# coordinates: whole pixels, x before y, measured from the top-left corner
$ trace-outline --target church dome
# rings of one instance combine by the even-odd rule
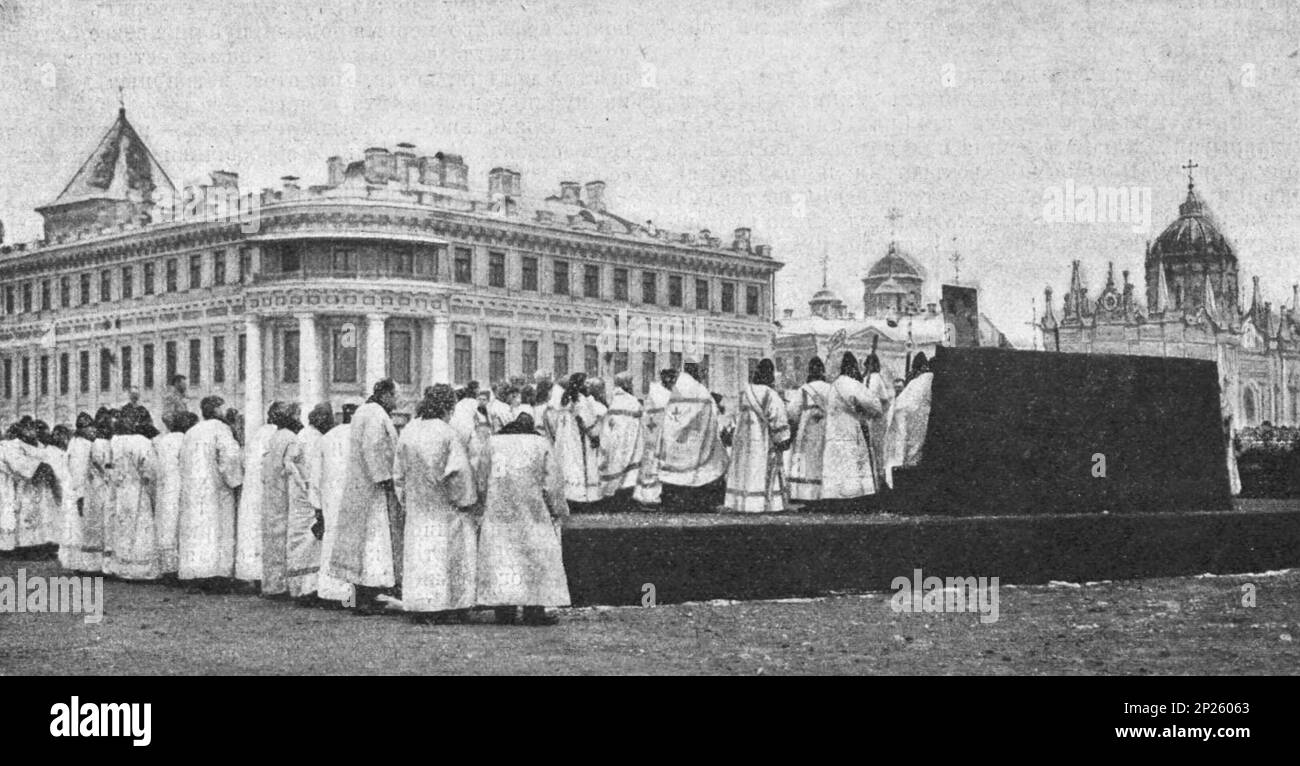
[[[898,247],[897,242],[891,242],[885,255],[870,267],[866,279],[890,277],[900,277],[918,280],[923,279],[920,268],[905,251]]]
[[[1152,246],[1152,254],[1168,258],[1187,258],[1201,256],[1221,257],[1235,261],[1237,256],[1231,245],[1221,232],[1211,213],[1189,183],[1187,198],[1179,207],[1179,216],[1157,237]]]

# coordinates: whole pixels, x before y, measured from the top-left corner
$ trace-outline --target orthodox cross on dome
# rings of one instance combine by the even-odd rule
[[[890,221],[891,231],[891,241],[895,239],[896,235],[896,223],[903,215],[901,211],[896,208],[890,208],[886,216],[886,218]]]
[[[822,271],[822,288],[827,289],[828,259],[828,248],[824,243],[823,250],[823,254],[821,259]]]
[[[1188,172],[1188,183],[1189,189],[1193,188],[1194,184],[1192,171],[1200,166],[1189,159],[1185,165],[1180,167]]]

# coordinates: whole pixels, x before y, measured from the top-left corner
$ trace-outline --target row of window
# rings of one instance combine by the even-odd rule
[[[553,259],[552,263],[550,293],[557,295],[573,295],[573,271],[568,260]],[[467,247],[455,247],[452,279],[461,284],[473,284],[473,250]],[[520,290],[540,293],[538,256],[520,255]],[[601,266],[583,263],[581,271],[581,298],[602,298]],[[643,270],[640,275],[640,303],[657,305],[662,303],[660,274]],[[488,287],[507,287],[506,266],[506,252],[488,251]],[[686,278],[680,275],[668,275],[663,297],[668,307],[685,307]],[[694,309],[704,311],[711,310],[710,281],[702,278],[694,278]],[[613,271],[613,299],[628,301],[630,269],[617,267]],[[736,313],[737,283],[723,281],[721,285],[720,312]],[[755,316],[761,313],[761,291],[759,285],[745,285],[744,313]]]
[[[64,352],[56,355],[25,356],[0,360],[0,385],[5,399],[31,397],[35,390],[39,396],[48,396],[55,390],[61,395],[70,394],[74,372],[72,353]],[[105,392],[112,391],[115,378],[119,383],[119,390],[128,390],[137,385],[134,375],[136,346],[122,346],[117,348],[101,347],[98,352],[97,379],[98,391]],[[211,355],[211,385],[225,384],[227,377],[227,349],[225,336],[215,336],[209,339]],[[203,339],[194,338],[187,340],[188,356],[186,374],[190,386],[203,385]],[[145,343],[140,348],[141,387],[148,390],[158,385],[155,343]],[[75,373],[78,393],[89,393],[92,389],[92,351],[82,350],[76,353]],[[170,340],[162,344],[164,371],[162,383],[180,373],[180,341]],[[245,360],[246,336],[242,334],[237,339],[236,363],[238,380],[242,382],[246,374]]]
[[[331,332],[330,380],[335,383],[360,384],[358,347],[355,331],[348,329],[336,329]],[[407,330],[389,330],[386,334],[386,376],[400,384],[413,384],[413,333]],[[300,379],[300,333],[296,330],[286,330],[280,335],[281,349],[281,383],[296,384]]]
[[[177,292],[181,289],[179,284],[180,258],[170,258],[162,261],[163,271],[161,285],[158,280],[157,261],[148,261],[137,265],[128,265],[115,269],[104,269],[97,272],[83,272],[75,276],[71,275],[18,285],[7,285],[4,289],[4,312],[9,315],[46,311],[62,308],[89,305],[96,294],[99,303],[115,300],[114,285],[118,288],[116,299],[127,300],[135,298],[138,288],[141,295],[153,295],[159,292]],[[210,254],[210,282],[204,283],[204,254],[189,255],[186,290],[228,284],[227,251],[220,250]],[[251,270],[251,254],[240,250],[235,284],[244,282]]]

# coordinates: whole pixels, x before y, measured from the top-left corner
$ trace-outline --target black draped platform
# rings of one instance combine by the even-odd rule
[[[1173,358],[940,347],[934,360],[933,402],[921,465],[899,474],[890,508],[901,513],[1008,514],[1221,510],[1231,507],[1215,362]],[[1104,457],[1105,477],[1093,475],[1099,455]]]
[[[916,567],[939,577],[998,576],[1002,584],[1059,581],[1077,582],[1211,573],[1245,573],[1300,566],[1300,500],[1238,500],[1235,510],[1206,512],[1191,508],[1169,513],[1033,515],[986,517],[776,514],[772,515],[638,514],[575,516],[563,532],[564,559],[574,605],[642,605],[649,583],[659,604],[716,599],[771,599],[888,590],[894,577],[911,575]]]

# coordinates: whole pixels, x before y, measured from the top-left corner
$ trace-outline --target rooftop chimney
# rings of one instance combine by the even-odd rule
[[[392,158],[387,148],[377,147],[366,148],[364,155],[364,176],[367,183],[378,184],[386,182],[392,174]]]
[[[331,156],[327,161],[327,184],[330,186],[337,186],[343,183],[346,169],[346,165],[343,159],[339,156]]]
[[[394,154],[394,178],[408,184],[418,180],[418,169],[414,144],[404,142],[396,145],[398,149]]]
[[[783,310],[783,318],[788,319],[792,318],[795,310],[787,308]]]
[[[296,191],[300,188],[297,183],[299,177],[291,175],[281,176],[282,183],[283,182],[285,191]]]
[[[460,155],[440,152],[434,157],[440,163],[440,185],[450,188],[468,190],[468,167]]]
[[[750,241],[751,229],[747,227],[740,227],[735,229],[732,249],[746,252],[750,252],[751,248]]]
[[[576,205],[580,203],[580,184],[576,182],[565,181],[560,183],[560,196],[563,203]]]
[[[756,254],[760,257],[766,258],[771,257],[771,245],[759,245],[754,248]]]
[[[489,197],[495,199],[499,196],[510,196],[509,185],[511,171],[501,167],[495,167],[490,170],[488,174],[488,189]]]
[[[238,188],[238,173],[222,170],[224,171],[214,171],[210,175],[212,186],[223,188]]]
[[[602,181],[590,181],[585,186],[587,205],[588,208],[599,212],[604,212],[606,208],[604,196],[606,183]]]

